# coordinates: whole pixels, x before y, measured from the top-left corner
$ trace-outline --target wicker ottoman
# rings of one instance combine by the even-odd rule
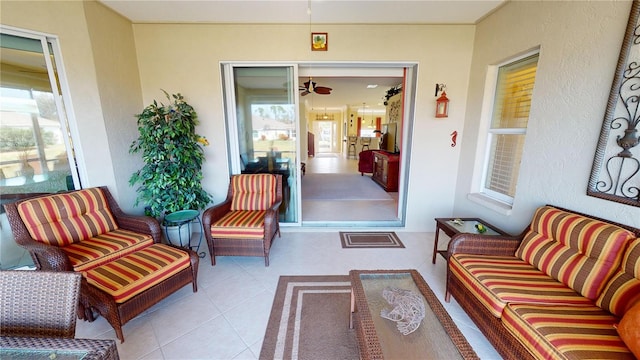
[[[87,289],[82,294],[88,294],[81,298],[81,302],[89,321],[93,321],[93,311],[88,310],[95,310],[107,320],[113,327],[119,340],[124,343],[122,327],[128,321],[187,284],[192,283],[194,292],[197,292],[197,271],[199,258],[195,252],[163,244],[153,244],[126,256],[85,272],[82,285]]]

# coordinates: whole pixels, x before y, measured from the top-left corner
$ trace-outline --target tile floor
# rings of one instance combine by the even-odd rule
[[[124,327],[125,342],[117,345],[121,359],[258,359],[279,275],[304,275],[347,274],[352,269],[417,269],[437,295],[481,359],[499,359],[500,357],[454,300],[445,304],[443,298],[445,283],[445,261],[440,257],[435,265],[431,264],[431,252],[434,233],[416,233],[396,231],[406,249],[342,249],[337,229],[305,229],[283,229],[282,237],[275,240],[271,252],[269,267],[265,267],[263,259],[256,257],[218,257],[216,267],[211,267],[209,255],[200,261],[197,293],[193,293],[190,286],[186,286],[128,323]],[[78,321],[76,337],[116,339],[114,331],[102,317],[92,323]]]

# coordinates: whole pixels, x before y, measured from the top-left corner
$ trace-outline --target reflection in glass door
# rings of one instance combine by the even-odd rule
[[[42,36],[25,37],[7,33],[3,30],[1,34],[0,56],[2,63],[2,73],[0,79],[0,194],[44,192],[55,192],[74,188],[78,178],[65,120],[57,80],[57,71],[50,41]]]
[[[225,87],[225,95],[228,107],[234,109],[227,112],[227,123],[229,130],[229,149],[232,173],[270,173],[283,175],[283,202],[280,209],[280,223],[297,223],[299,218],[298,209],[298,133],[297,98],[294,86],[294,68],[290,66],[279,66],[257,67],[224,65],[223,72],[230,86]]]

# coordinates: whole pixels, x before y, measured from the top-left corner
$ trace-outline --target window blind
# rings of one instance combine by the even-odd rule
[[[500,67],[498,73],[494,104],[489,134],[490,152],[487,167],[487,176],[485,180],[485,189],[495,193],[502,200],[512,201],[515,194],[521,160],[531,104],[531,99],[534,86],[537,67],[538,53]]]

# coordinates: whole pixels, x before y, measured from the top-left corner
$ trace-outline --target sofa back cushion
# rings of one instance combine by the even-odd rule
[[[597,300],[596,305],[618,316],[623,316],[632,305],[636,302],[640,302],[640,239],[636,239],[629,246],[623,257],[622,265],[606,285],[604,290],[601,295]]]
[[[634,234],[626,229],[581,215],[548,206],[538,208],[534,216],[530,227],[515,255],[529,263],[550,276],[570,287],[591,300],[595,300],[601,292],[604,286],[619,265],[624,250],[631,240],[635,238]]]
[[[232,195],[233,193],[231,208],[232,211],[243,210],[266,210],[272,206],[276,198],[276,177],[271,174],[244,174],[242,175],[236,175],[231,178]]]
[[[17,209],[31,237],[35,240],[51,245],[64,246],[77,242],[114,230],[118,228],[116,222],[111,213],[106,199],[101,189],[97,188],[90,188],[72,192],[31,199],[18,204]]]

